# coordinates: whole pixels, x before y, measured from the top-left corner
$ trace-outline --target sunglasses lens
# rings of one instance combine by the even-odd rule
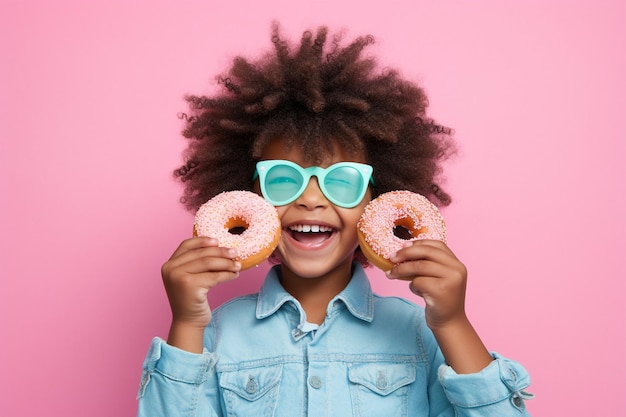
[[[366,185],[360,172],[355,168],[347,166],[343,166],[328,172],[324,180],[324,185],[328,193],[338,202],[347,207],[352,207],[359,203],[363,190]]]
[[[303,177],[295,168],[285,165],[277,165],[268,170],[265,180],[265,189],[268,199],[274,202],[284,202],[289,200],[298,193],[303,184]]]

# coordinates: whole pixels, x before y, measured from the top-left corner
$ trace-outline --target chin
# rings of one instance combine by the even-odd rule
[[[351,273],[352,267],[352,259],[347,259],[333,263],[329,263],[315,259],[303,260],[293,260],[288,262],[282,261],[280,262],[283,268],[285,268],[297,276],[304,279],[317,279],[328,275],[344,268]]]

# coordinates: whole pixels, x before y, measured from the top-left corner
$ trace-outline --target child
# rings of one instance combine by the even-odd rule
[[[189,139],[185,165],[174,173],[186,185],[183,201],[191,211],[223,190],[251,190],[261,193],[255,166],[259,160],[289,160],[304,168],[314,166],[325,168],[342,161],[372,165],[372,178],[362,178],[366,196],[339,207],[329,201],[313,176],[304,190],[289,203],[277,207],[284,231],[274,255],[275,263],[258,294],[236,298],[211,312],[206,294],[220,283],[237,278],[240,270],[236,251],[207,236],[184,240],[161,269],[173,316],[167,343],[155,337],[145,361],[139,396],[139,416],[167,416],[496,416],[501,417],[527,415],[524,403],[529,377],[521,365],[487,351],[463,312],[467,270],[443,242],[425,240],[409,243],[391,259],[395,267],[386,273],[389,279],[406,280],[411,291],[425,300],[425,309],[398,297],[374,296],[362,266],[368,266],[358,247],[356,224],[367,203],[381,193],[402,188],[422,194],[440,205],[450,204],[450,197],[436,184],[441,162],[454,150],[450,131],[426,117],[427,98],[421,89],[390,70],[378,73],[373,59],[364,57],[363,50],[374,41],[371,37],[358,38],[344,48],[338,35],[328,42],[326,28],[304,33],[298,48],[293,51],[274,26],[272,36],[275,52],[255,62],[236,57],[228,77],[221,79],[226,91],[215,97],[188,97],[191,109],[183,135]]]

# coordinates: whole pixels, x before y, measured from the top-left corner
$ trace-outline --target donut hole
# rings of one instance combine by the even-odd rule
[[[227,221],[226,227],[229,233],[235,235],[242,235],[249,227],[249,225],[244,218],[234,218]]]
[[[410,230],[404,226],[400,225],[395,225],[393,229],[393,235],[403,240],[410,240],[413,238],[412,234]]]
[[[397,219],[394,223],[393,232],[394,236],[400,239],[405,240],[411,240],[417,237],[425,231],[425,227],[417,228],[414,219],[410,217],[404,217]]]
[[[229,229],[228,230],[229,233],[235,235],[240,235],[244,233],[247,229],[245,227],[241,226],[237,226]]]

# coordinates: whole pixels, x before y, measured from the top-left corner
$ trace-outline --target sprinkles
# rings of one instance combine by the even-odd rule
[[[275,208],[260,196],[250,191],[230,191],[220,193],[201,206],[196,213],[194,221],[195,235],[216,238],[220,246],[236,249],[241,260],[243,269],[258,264],[269,256],[275,248],[278,242],[281,228],[279,216]],[[249,266],[244,264],[245,260],[258,254],[266,251],[266,256]]]
[[[444,220],[437,207],[422,195],[408,191],[392,191],[379,196],[366,206],[357,226],[359,231],[364,237],[365,242],[375,254],[387,259],[403,247],[406,242],[424,239],[446,241],[446,228]],[[397,236],[394,232],[397,227],[405,228],[409,234],[406,239]]]

